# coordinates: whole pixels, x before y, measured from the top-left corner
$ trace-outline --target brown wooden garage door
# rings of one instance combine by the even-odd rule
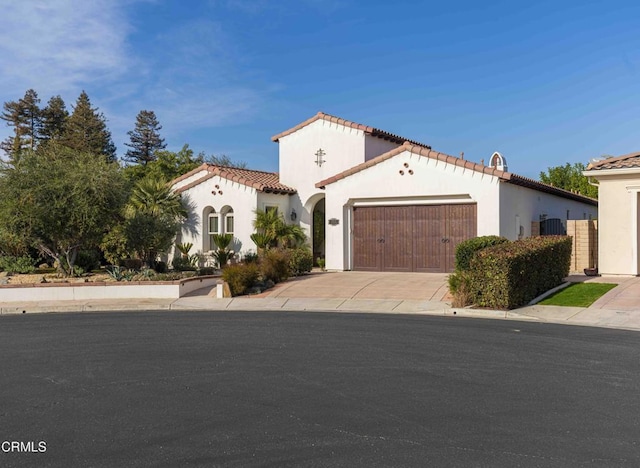
[[[477,236],[476,204],[452,204],[444,205],[366,207],[354,207],[354,246],[354,269],[364,271],[406,271],[429,272],[451,272],[454,267],[455,248],[461,241]]]

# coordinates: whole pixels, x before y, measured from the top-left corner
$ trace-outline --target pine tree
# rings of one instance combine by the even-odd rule
[[[136,117],[136,122],[134,130],[127,132],[130,138],[130,143],[124,144],[132,149],[127,150],[124,160],[137,164],[141,164],[145,165],[150,162],[156,160],[156,151],[164,149],[166,145],[163,138],[160,137],[159,132],[162,128],[157,119],[154,111],[141,110]]]
[[[76,102],[75,106],[72,113],[68,119],[61,139],[62,143],[66,146],[79,151],[103,155],[110,161],[116,161],[116,149],[111,137],[111,134],[106,125],[106,120],[103,114],[99,112],[97,108],[92,108],[88,95],[83,90]]]
[[[11,159],[15,161],[19,156],[22,151],[28,149],[35,150],[41,137],[42,127],[42,112],[39,106],[40,100],[35,90],[30,89],[25,92],[24,97],[17,101],[5,102],[3,107],[4,111],[0,116],[1,119],[6,121],[8,126],[13,127],[14,131],[14,135],[8,138],[0,144],[0,148],[4,150]]]
[[[48,102],[47,106],[42,111],[42,118],[43,122],[42,129],[42,137],[44,141],[57,140],[61,140],[69,114],[62,98],[58,95],[51,98]]]

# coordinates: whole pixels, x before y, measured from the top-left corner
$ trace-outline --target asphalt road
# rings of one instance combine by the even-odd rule
[[[101,313],[0,316],[0,466],[350,466],[472,466],[503,467],[640,466],[640,335],[636,332],[532,323],[415,316],[304,313],[113,312]],[[5,451],[17,440],[30,452]]]

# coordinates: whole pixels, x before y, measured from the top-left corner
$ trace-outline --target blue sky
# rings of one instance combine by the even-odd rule
[[[35,88],[44,103],[53,95],[61,94],[69,108],[83,89],[106,116],[120,156],[126,151],[124,143],[140,109],[155,110],[170,150],[178,150],[185,142],[198,152],[225,154],[256,169],[277,170],[277,146],[269,138],[322,111],[423,142],[439,151],[479,162],[498,150],[507,158],[510,171],[536,178],[541,170],[567,162],[586,162],[593,157],[640,151],[640,35],[637,31],[640,3],[620,1],[470,1],[230,0],[188,1],[116,0],[23,0],[19,2],[4,0],[0,22],[0,101],[18,100],[28,88]],[[1,127],[0,138],[8,136],[9,128]]]

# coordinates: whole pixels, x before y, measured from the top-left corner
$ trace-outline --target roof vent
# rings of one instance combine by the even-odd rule
[[[506,158],[505,158],[498,152],[494,152],[492,156],[491,157],[489,166],[497,169],[501,171],[508,171],[508,168]]]

